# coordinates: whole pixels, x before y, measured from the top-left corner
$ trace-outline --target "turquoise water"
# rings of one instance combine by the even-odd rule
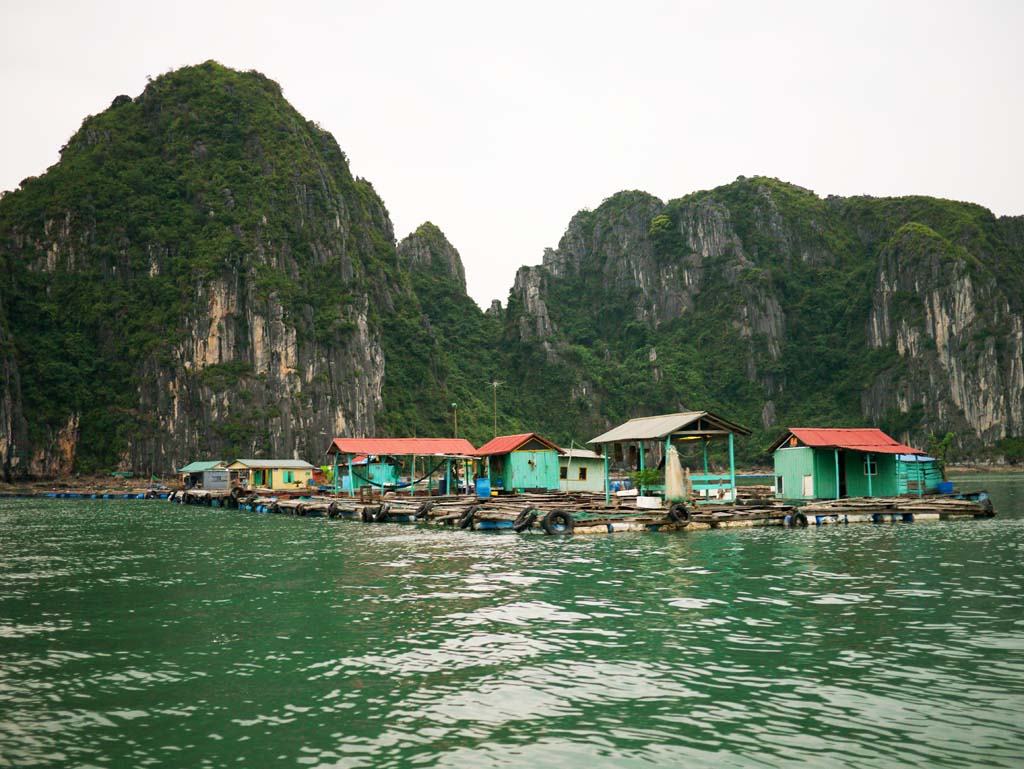
[[[1001,515],[991,520],[950,523],[612,535],[569,539],[503,535],[262,515],[141,501],[0,500],[0,766],[561,767],[773,767],[1022,766],[1024,762],[1024,477],[998,476],[962,482],[989,487]]]

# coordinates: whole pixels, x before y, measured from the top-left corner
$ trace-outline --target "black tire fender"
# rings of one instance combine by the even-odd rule
[[[472,528],[475,516],[478,506],[476,505],[471,505],[463,512],[458,522],[458,528],[463,529]]]
[[[546,534],[559,536],[572,535],[574,528],[574,520],[568,512],[560,510],[552,510],[547,513],[541,521],[541,525]]]
[[[418,520],[426,517],[432,508],[434,503],[431,501],[424,501],[416,511],[413,517]]]
[[[685,526],[691,522],[692,516],[690,512],[683,503],[678,503],[671,506],[667,514],[668,519],[673,523]]]
[[[797,511],[790,516],[791,526],[808,527],[808,520],[806,515],[803,512]]]
[[[390,506],[391,505],[385,504],[378,505],[372,515],[372,520],[375,522],[388,522]]]
[[[331,501],[328,507],[327,512],[329,518],[337,518],[339,513],[338,509],[337,501]]]
[[[518,515],[513,524],[512,528],[514,532],[519,533],[531,527],[538,517],[536,511],[531,508],[523,511]]]

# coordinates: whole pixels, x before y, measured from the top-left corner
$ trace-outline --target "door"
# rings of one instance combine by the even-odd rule
[[[838,454],[839,488],[839,497],[843,498],[847,497],[846,457],[845,452],[841,451]]]

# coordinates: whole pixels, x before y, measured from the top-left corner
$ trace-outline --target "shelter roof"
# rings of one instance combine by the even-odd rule
[[[335,438],[327,449],[326,454],[379,455],[406,456],[410,455],[425,456],[434,455],[462,457],[475,455],[475,449],[468,440],[459,438]]]
[[[209,461],[194,461],[177,470],[178,473],[194,473],[203,472],[226,467],[224,460],[211,460]]]
[[[632,419],[588,441],[589,444],[601,444],[643,440],[663,439],[675,433],[684,431],[692,433],[699,432],[698,427],[703,424],[701,429],[713,434],[717,432],[729,432],[745,436],[750,434],[750,430],[707,411],[690,411],[671,414],[659,415]]]
[[[304,460],[286,459],[237,459],[230,465],[229,469],[240,469],[244,468],[255,469],[317,469],[312,465]]]
[[[875,428],[789,428],[788,432],[770,447],[773,452],[784,445],[791,435],[807,447],[816,448],[844,449],[868,453],[880,453],[914,455],[920,455],[926,452],[899,443],[879,429]]]
[[[486,443],[475,452],[477,456],[491,456],[511,453],[534,439],[551,450],[561,453],[561,449],[557,445],[535,433],[526,433],[514,435],[499,436]]]

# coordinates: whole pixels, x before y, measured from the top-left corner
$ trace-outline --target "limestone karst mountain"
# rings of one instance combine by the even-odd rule
[[[209,62],[156,77],[138,97],[118,96],[104,113],[86,118],[53,167],[0,198],[0,470],[9,477],[127,469],[162,472],[200,455],[297,455],[316,462],[331,435],[451,434],[456,403],[461,434],[479,443],[491,437],[495,415],[501,431],[536,430],[557,441],[581,440],[628,416],[691,407],[716,409],[757,429],[739,455],[756,460],[780,426],[876,424],[923,446],[932,433],[957,432],[962,450],[973,455],[1024,435],[1024,218],[998,218],[977,205],[925,198],[823,198],[770,178],[745,179],[665,203],[643,192],[622,192],[573,218],[557,249],[545,252],[542,266],[521,268],[506,304],[483,312],[466,294],[463,261],[438,227],[428,222],[397,244],[388,212],[369,182],[353,177],[335,138],[295,112],[271,79]],[[496,416],[490,381],[503,382]]]

